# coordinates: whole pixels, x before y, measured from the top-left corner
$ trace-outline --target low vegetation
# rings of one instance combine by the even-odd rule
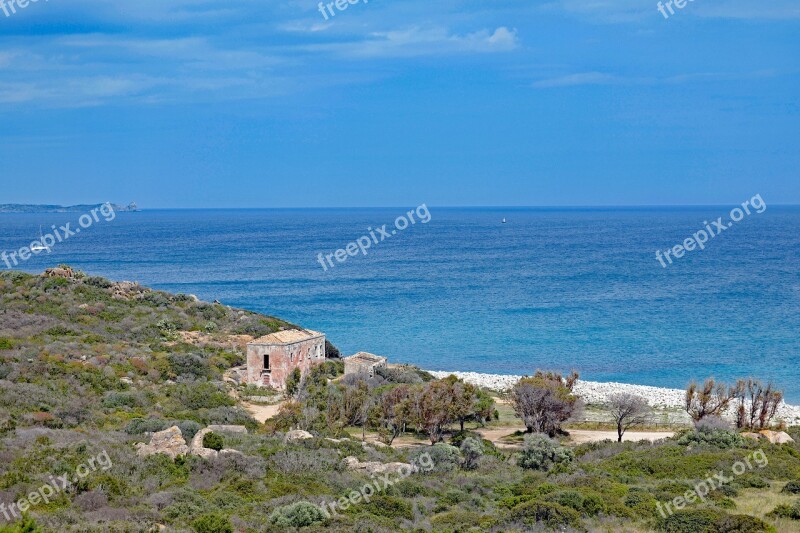
[[[707,400],[696,388],[688,405],[697,416],[697,426],[661,442],[598,442],[569,446],[564,423],[580,408],[569,377],[539,372],[516,387],[510,400],[528,429],[517,448],[499,448],[476,431],[495,423],[502,406],[488,392],[451,377],[440,381],[413,367],[383,369],[371,378],[343,376],[343,362],[334,359],[293,380],[291,394],[276,417],[259,425],[236,402],[234,395],[257,396],[259,392],[222,382],[225,370],[244,362],[238,336],[255,336],[294,326],[270,317],[76,273],[56,278],[9,272],[0,274],[0,505],[0,533],[81,531],[284,532],[393,532],[397,531],[466,532],[580,531],[759,532],[800,530],[800,428],[787,429],[796,442],[779,445],[747,438],[716,418],[720,387],[713,384]],[[150,433],[177,425],[187,440],[209,424],[245,424],[249,433],[207,433],[202,443],[209,448],[238,450],[206,459],[194,456],[136,456],[134,444],[149,441]],[[348,498],[382,476],[347,468],[343,458],[352,457],[362,464],[421,464],[429,457],[431,468],[394,476],[366,499],[334,513],[322,505]],[[114,466],[89,472],[44,501],[33,503],[25,516],[6,521],[2,511],[62,475],[71,476],[104,450]],[[732,479],[670,515],[659,513],[659,506],[682,496],[718,471]],[[769,463],[732,476],[733,467],[761,449]],[[359,443],[368,433],[388,444],[419,436],[431,444],[402,447]],[[315,438],[287,441],[287,431],[305,429]],[[638,414],[639,401],[621,397],[620,407],[632,404]],[[762,387],[761,397],[772,403],[774,390]],[[736,407],[736,395],[727,404]]]

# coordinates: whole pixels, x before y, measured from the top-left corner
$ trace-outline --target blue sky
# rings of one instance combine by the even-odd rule
[[[800,203],[800,7],[796,0],[695,0],[666,20],[652,0],[438,1],[363,0],[325,21],[314,1],[95,0],[40,0],[6,18],[0,10],[0,203],[138,202],[142,207],[273,207],[455,205],[614,205],[737,204],[759,192],[770,204]]]

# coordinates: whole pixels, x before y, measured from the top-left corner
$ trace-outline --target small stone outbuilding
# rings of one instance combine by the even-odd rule
[[[367,377],[374,377],[376,369],[385,367],[387,363],[388,358],[365,352],[359,352],[351,356],[344,358],[344,365],[345,375],[358,374]]]

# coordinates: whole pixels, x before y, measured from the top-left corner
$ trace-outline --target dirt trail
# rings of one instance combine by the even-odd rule
[[[501,448],[519,448],[520,444],[502,441],[503,437],[511,435],[517,431],[524,431],[525,427],[508,427],[504,428],[489,428],[475,430],[486,439],[491,441],[497,446]],[[615,441],[617,440],[617,435],[615,431],[588,430],[569,429],[571,443],[578,444],[589,442],[597,442],[608,439]],[[675,432],[636,432],[630,431],[625,433],[622,441],[635,441],[644,440],[655,441],[673,436]]]
[[[240,402],[243,408],[247,410],[255,420],[256,420],[260,423],[264,423],[265,421],[274,417],[278,414],[283,402],[273,405],[260,405],[244,402]]]

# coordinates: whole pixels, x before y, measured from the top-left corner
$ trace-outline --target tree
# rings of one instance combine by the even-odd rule
[[[325,355],[327,359],[339,359],[341,356],[340,352],[337,347],[333,345],[330,341],[326,339],[325,344]]]
[[[738,401],[738,406],[736,416],[736,428],[763,429],[769,426],[783,400],[783,393],[774,389],[770,382],[765,388],[760,381],[752,379],[738,380],[735,390],[735,396]]]
[[[449,387],[448,393],[451,397],[450,406],[452,419],[459,422],[460,426],[460,431],[464,431],[464,422],[475,417],[475,409],[477,398],[477,388],[473,385],[465,383],[452,374],[441,381]]]
[[[413,422],[418,428],[427,433],[432,444],[439,442],[446,426],[455,420],[452,405],[452,388],[450,383],[445,380],[437,380],[425,384],[421,389],[417,389],[412,396],[411,417]]]
[[[687,388],[685,399],[685,409],[695,422],[699,421],[707,416],[712,415],[720,417],[723,415],[731,401],[737,395],[737,389],[733,387],[728,387],[722,382],[717,383],[713,378],[709,378],[704,383],[702,389],[698,388],[697,383],[693,381]]]
[[[345,386],[343,393],[343,413],[345,426],[362,426],[362,441],[365,437],[366,426],[369,418],[370,410],[373,404],[373,400],[370,394],[369,388],[366,382],[361,380],[354,386]]]
[[[645,399],[641,397],[628,394],[620,394],[610,396],[609,401],[610,411],[617,428],[618,442],[622,442],[623,435],[630,428],[641,425],[647,422],[651,415],[651,408]]]
[[[552,438],[561,431],[561,425],[574,414],[579,406],[578,398],[571,394],[572,388],[578,376],[574,371],[565,381],[559,373],[546,373],[538,372],[532,377],[523,378],[511,389],[511,403],[518,417],[522,419],[529,433],[545,433]]]
[[[394,439],[402,433],[410,417],[410,386],[403,384],[391,388],[383,392],[376,403],[374,411],[377,424],[381,429],[380,432],[382,442],[390,446]]]
[[[300,387],[300,383],[302,378],[302,374],[299,368],[294,368],[291,373],[287,376],[286,381],[286,395],[290,398],[295,395],[298,391]]]

